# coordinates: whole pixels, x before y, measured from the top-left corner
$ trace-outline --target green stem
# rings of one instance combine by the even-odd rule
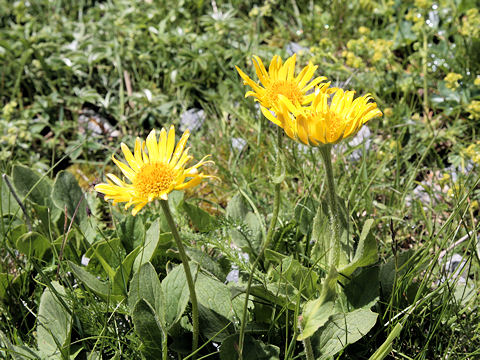
[[[428,35],[424,28],[423,33],[423,46],[422,61],[423,83],[423,100],[424,114],[424,118],[430,131],[433,133],[433,129],[432,125],[430,121],[429,111],[428,88],[428,77],[427,79],[428,73]]]
[[[248,303],[251,285],[254,273],[265,251],[268,247],[272,239],[278,217],[280,205],[280,183],[276,183],[274,190],[274,200],[272,217],[269,226],[265,241],[259,253],[252,266],[248,281],[245,295],[245,299],[239,337],[239,359],[242,360],[243,347],[244,343],[245,329],[247,319]],[[281,156],[280,156],[282,141],[282,129],[277,126],[277,145],[276,162],[274,176],[278,179],[281,175],[282,168],[281,163]]]
[[[196,351],[198,347],[199,330],[199,326],[198,305],[194,284],[189,265],[188,258],[186,253],[181,239],[170,211],[168,201],[164,200],[161,200],[160,203],[176,243],[186,276],[188,286],[190,295],[190,299],[192,307],[193,336],[192,352]],[[194,360],[196,359],[196,354],[193,357]]]
[[[329,206],[331,231],[333,235],[329,248],[329,258],[328,260],[329,266],[338,266],[340,251],[340,239],[339,232],[340,228],[339,224],[340,216],[338,209],[337,199],[331,159],[331,153],[332,145],[329,144],[319,147],[319,148],[324,164],[326,176]]]
[[[312,344],[311,346],[310,336],[302,341],[303,343],[306,356],[306,359],[309,360],[315,360],[313,353]]]

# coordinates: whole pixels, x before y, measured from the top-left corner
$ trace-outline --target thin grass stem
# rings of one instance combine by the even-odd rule
[[[268,247],[273,237],[274,229],[276,225],[278,217],[280,205],[280,183],[276,183],[274,191],[274,200],[272,217],[269,226],[265,240],[261,249],[257,257],[252,266],[247,285],[245,296],[242,319],[239,336],[239,360],[243,359],[242,355],[244,342],[246,321],[247,321],[248,302],[250,293],[251,284],[253,279],[253,275],[265,251]],[[274,175],[277,179],[280,177],[282,169],[281,159],[282,131],[281,127],[277,127],[277,147],[276,162]]]

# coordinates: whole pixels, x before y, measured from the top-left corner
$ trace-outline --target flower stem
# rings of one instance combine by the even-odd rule
[[[332,145],[330,144],[319,147],[320,153],[322,157],[325,169],[327,184],[329,206],[330,220],[332,235],[328,250],[329,255],[328,260],[329,268],[333,265],[336,269],[338,265],[340,254],[340,227],[339,225],[340,221],[335,186],[331,158],[331,153]]]
[[[307,338],[303,340],[302,340],[304,347],[306,358],[308,360],[315,360],[313,353],[312,345],[311,344],[310,337]]]
[[[245,295],[245,299],[239,337],[239,344],[238,348],[239,355],[239,359],[242,360],[243,347],[244,343],[245,329],[247,319],[248,303],[253,275],[265,251],[268,247],[273,237],[274,230],[277,222],[280,205],[280,183],[276,183],[274,189],[274,200],[272,217],[269,226],[267,233],[266,238],[260,251],[252,266],[248,281]],[[274,176],[278,179],[281,175],[282,168],[281,159],[282,131],[281,127],[277,127],[277,145],[276,162]]]
[[[160,203],[173,236],[175,240],[184,269],[189,290],[192,309],[193,337],[192,352],[196,351],[198,347],[199,327],[198,304],[193,280],[188,262],[188,258],[186,253],[181,239],[170,211],[168,201],[164,200],[161,200]],[[196,355],[194,355],[192,360],[196,360]]]

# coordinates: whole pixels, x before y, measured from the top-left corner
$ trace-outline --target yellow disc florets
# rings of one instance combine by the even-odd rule
[[[301,103],[303,99],[303,95],[301,91],[296,82],[292,81],[276,80],[269,86],[266,89],[265,95],[263,100],[265,104],[270,105],[266,107],[269,107],[276,103],[278,99],[278,95],[282,95],[289,99],[293,104]]]
[[[133,185],[137,196],[147,199],[150,197],[158,197],[159,194],[169,189],[172,185],[176,177],[176,173],[172,167],[168,164],[161,163],[157,162],[158,163],[146,164],[140,169],[133,181]]]

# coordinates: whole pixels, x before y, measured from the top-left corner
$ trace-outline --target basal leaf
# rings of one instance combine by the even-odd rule
[[[67,261],[72,271],[76,278],[83,282],[88,288],[96,294],[104,298],[112,297],[113,294],[109,283],[104,281],[99,280],[98,278],[87,271],[82,267],[75,264],[69,261]]]
[[[19,237],[16,242],[16,246],[19,251],[27,255],[27,257],[34,257],[40,259],[42,258],[46,250],[50,249],[50,243],[45,236],[36,232],[28,232]]]
[[[213,229],[214,223],[214,218],[208,213],[204,210],[197,206],[184,202],[183,207],[188,215],[194,226],[201,232],[207,232]]]
[[[0,176],[1,190],[1,203],[0,201],[1,209],[1,216],[9,215],[13,215],[17,214],[17,216],[22,216],[21,212],[20,207],[17,202],[14,198],[12,194],[5,181]]]
[[[378,314],[374,313],[368,308],[361,308],[352,312],[336,314],[330,317],[326,324],[317,330],[311,337],[312,346],[315,354],[315,359],[324,360],[329,359],[348,345],[357,341],[367,334],[376,322]]]
[[[127,252],[130,252],[137,247],[143,244],[145,239],[145,227],[143,223],[142,217],[138,216],[128,216],[118,225],[117,230],[118,235],[123,245]]]
[[[280,360],[280,350],[278,346],[263,343],[262,341],[258,340],[247,334],[244,339],[244,344],[242,356],[244,360]],[[220,349],[220,360],[239,360],[238,351],[239,334],[235,334],[230,336],[222,342]]]
[[[14,165],[12,173],[13,184],[19,196],[23,198],[26,197],[33,202],[42,205],[51,205],[50,197],[52,188],[50,179],[42,176],[29,168],[22,165]]]
[[[41,296],[37,318],[37,339],[38,347],[41,352],[50,356],[57,356],[66,350],[62,348],[70,341],[70,337],[72,322],[72,318],[69,312],[65,307],[65,301],[61,302],[57,296],[65,296],[65,291],[63,287],[56,282],[51,282],[58,294],[54,294],[49,288],[46,288]]]
[[[155,312],[163,328],[166,328],[165,321],[165,302],[160,281],[156,272],[152,264],[147,262],[146,264],[142,265],[136,274],[135,274],[130,282],[129,288],[128,301],[129,306],[133,309],[135,305],[141,299],[143,299],[151,305]]]
[[[361,234],[355,255],[352,262],[340,269],[338,272],[343,275],[344,278],[348,278],[357,268],[366,266],[374,264],[378,259],[377,247],[375,238],[370,233],[370,229],[373,223],[373,219],[368,219],[365,223]]]
[[[143,299],[139,299],[135,305],[132,314],[132,318],[136,332],[144,345],[143,353],[147,359],[162,359],[162,342],[167,334],[162,329],[161,324],[152,306],[148,302]]]
[[[60,171],[57,175],[53,188],[52,197],[54,204],[63,211],[66,206],[68,216],[71,220],[76,211],[75,222],[79,225],[87,219],[86,199],[84,199],[84,195],[74,175],[66,171]],[[77,206],[78,210],[76,212]]]
[[[145,244],[141,248],[134,262],[133,266],[133,270],[136,271],[144,264],[150,262],[154,255],[160,240],[160,222],[157,218],[150,226],[146,233],[145,238]]]
[[[316,201],[311,197],[306,197],[299,202],[295,207],[294,212],[295,219],[298,224],[300,230],[304,235],[308,235],[312,230],[317,207],[318,205]]]
[[[231,299],[230,291],[225,284],[199,272],[195,285],[196,292],[199,305],[200,325],[202,334],[208,338],[215,336],[214,340],[221,341],[231,334],[232,328],[228,328],[228,323],[233,323],[234,311]],[[221,334],[216,334],[226,327],[227,327]]]
[[[320,298],[315,300],[309,301],[305,304],[302,314],[302,331],[296,340],[302,340],[309,337],[314,334],[315,331],[326,323],[329,317],[333,314],[334,310],[334,305],[333,301],[328,301],[322,304],[322,299]]]
[[[178,265],[171,271],[167,275],[163,280],[161,284],[163,293],[165,297],[165,322],[168,328],[175,323],[181,318],[189,301],[189,291],[184,270],[183,265]],[[190,267],[194,280],[196,277],[197,269],[197,265],[191,265]]]
[[[243,220],[246,216],[249,211],[249,208],[245,200],[241,194],[237,193],[228,203],[227,205],[226,212],[227,217],[229,217],[235,220]]]

